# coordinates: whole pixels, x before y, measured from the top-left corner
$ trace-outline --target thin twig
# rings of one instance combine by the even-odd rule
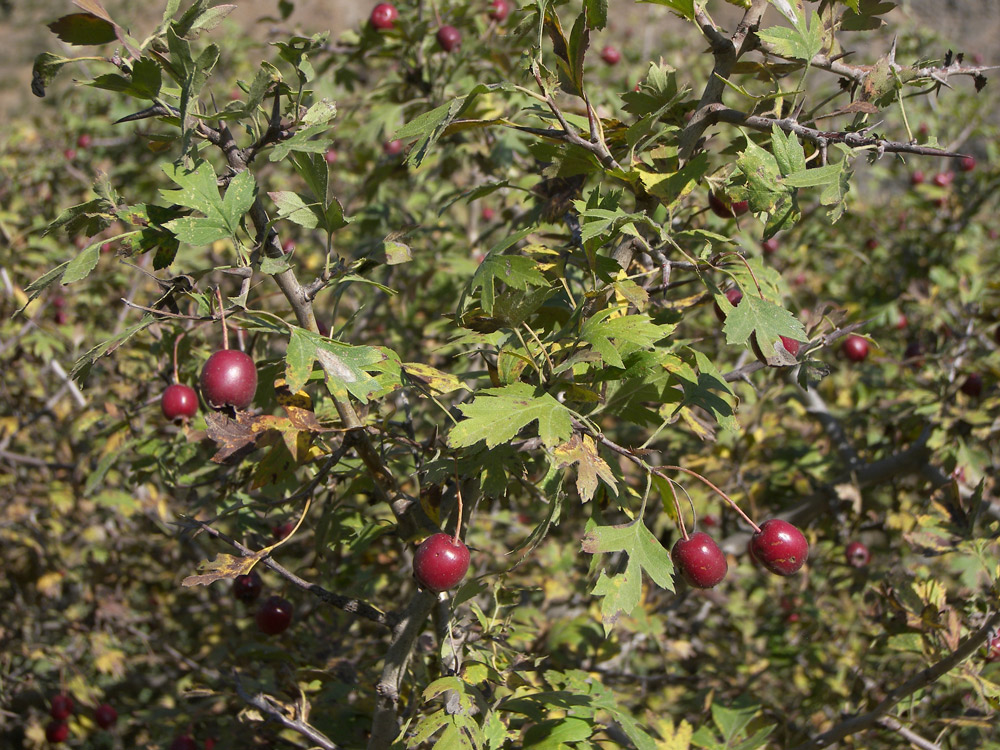
[[[233,670],[233,675],[237,693],[246,703],[270,716],[287,728],[297,732],[324,750],[339,750],[339,746],[314,727],[303,720],[287,716],[278,703],[271,697],[263,693],[251,695],[244,690],[237,671]]]

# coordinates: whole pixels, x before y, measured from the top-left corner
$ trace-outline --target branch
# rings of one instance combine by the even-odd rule
[[[234,670],[233,674],[237,693],[243,700],[251,706],[274,718],[285,727],[299,733],[324,750],[339,750],[338,746],[325,735],[303,720],[288,717],[277,702],[269,696],[263,693],[252,696],[245,691],[240,680],[238,673]]]
[[[938,744],[928,740],[904,726],[898,721],[892,717],[884,716],[876,722],[881,726],[896,732],[902,737],[921,750],[943,750],[943,748]]]
[[[392,642],[386,655],[381,676],[376,688],[377,698],[372,727],[372,732],[367,746],[368,750],[388,750],[399,733],[399,689],[406,672],[406,667],[416,641],[437,599],[435,594],[421,590],[411,600],[394,630]]]
[[[337,594],[297,576],[269,556],[264,556],[260,562],[296,586],[314,595],[323,601],[346,612],[368,620],[384,627],[392,627],[396,621],[395,614],[383,612],[365,601]],[[193,518],[191,520],[212,536],[230,545],[240,552],[243,557],[256,557],[256,553],[238,541],[221,532],[199,519]]]
[[[991,636],[994,630],[1000,623],[1000,611],[993,614],[980,629],[971,634],[956,650],[933,665],[922,670],[891,692],[871,711],[851,717],[798,747],[793,750],[819,750],[839,741],[852,734],[871,728],[899,702],[917,691],[929,686],[977,651]]]

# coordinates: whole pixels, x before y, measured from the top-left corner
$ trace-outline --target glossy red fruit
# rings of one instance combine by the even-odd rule
[[[230,406],[238,410],[244,410],[251,404],[257,387],[257,372],[253,360],[241,350],[225,349],[213,353],[203,367],[200,379],[201,391],[210,407],[219,409]]]
[[[369,21],[374,28],[383,30],[392,28],[399,15],[395,6],[389,3],[379,3],[372,10]]]
[[[170,746],[170,750],[198,750],[197,744],[193,738],[188,735],[180,735],[174,739]]]
[[[776,237],[772,237],[762,242],[761,247],[765,254],[770,255],[776,253],[779,248],[779,243]]]
[[[979,373],[971,373],[959,388],[965,394],[971,397],[979,397],[983,389],[983,376]]]
[[[712,588],[723,580],[728,570],[728,565],[725,555],[711,536],[703,532],[696,532],[686,540],[680,539],[674,545],[671,551],[671,558],[676,568],[687,583],[696,588]]]
[[[324,157],[327,164],[334,164],[337,160],[338,156],[336,150],[330,149],[325,153]]]
[[[735,307],[738,306],[744,295],[740,289],[734,287],[729,289],[724,293],[730,304]],[[714,308],[715,314],[720,322],[724,322],[726,317],[726,313],[718,303],[714,303]]]
[[[263,586],[262,579],[254,569],[249,574],[237,576],[234,580],[233,585],[233,596],[245,604],[249,604],[255,601],[259,597]]]
[[[942,187],[946,187],[951,184],[954,178],[954,173],[950,171],[939,173],[933,175],[932,182],[935,186]]]
[[[453,26],[449,25],[444,25],[439,28],[436,34],[436,38],[439,45],[445,52],[451,52],[460,46],[461,40],[461,34],[459,30]]]
[[[117,711],[110,705],[105,703],[98,706],[95,711],[95,721],[100,728],[104,729],[109,729],[116,724],[118,716]]]
[[[61,743],[66,741],[69,736],[69,729],[67,724],[63,721],[52,721],[47,726],[45,732],[46,740],[51,743]]]
[[[917,170],[912,173],[910,177],[910,181],[911,185],[916,186],[924,183],[926,179],[925,173],[921,170]]]
[[[397,140],[386,141],[383,145],[383,150],[386,155],[391,156],[396,156],[402,153],[403,149],[403,144],[401,140],[395,139]]]
[[[969,172],[975,170],[977,164],[975,158],[971,156],[964,156],[959,159],[959,167],[962,172]]]
[[[91,145],[92,139],[89,134],[83,133],[78,136],[76,143],[77,147],[81,149],[87,149]],[[973,164],[974,167],[974,161]]]
[[[608,65],[615,65],[619,63],[621,59],[621,54],[619,50],[613,46],[607,44],[601,51],[601,59]]]
[[[60,693],[53,696],[50,703],[50,715],[53,719],[60,720],[65,720],[74,712],[74,701],[72,697],[65,693]]]
[[[504,21],[509,15],[511,8],[510,3],[506,0],[492,0],[490,3],[489,17],[498,22]]]
[[[450,589],[459,583],[467,573],[470,562],[470,553],[466,545],[460,540],[456,542],[451,534],[443,533],[436,533],[425,540],[419,545],[415,553],[413,562],[414,576],[421,587],[437,593]]]
[[[858,541],[853,541],[846,546],[845,551],[845,556],[847,564],[855,568],[864,568],[869,564],[871,557],[870,552],[866,545]]]
[[[753,557],[770,572],[783,576],[791,575],[798,571],[808,558],[808,544],[802,533],[794,525],[780,519],[771,519],[761,524],[759,532],[754,533],[751,539],[751,549]]]
[[[709,195],[709,207],[715,214],[721,218],[730,219],[745,214],[748,209],[748,201],[733,201],[722,195],[720,195],[713,191]]]
[[[256,625],[261,632],[268,635],[276,635],[282,633],[288,628],[292,621],[293,609],[291,603],[279,596],[271,596],[262,603],[255,616]]]
[[[496,214],[494,209],[488,206],[482,208],[481,215],[482,220],[486,222],[490,222],[494,219]]]
[[[165,418],[171,421],[180,419],[185,421],[191,418],[198,412],[198,400],[196,392],[189,386],[182,384],[171,384],[164,392],[161,398],[161,409]]]
[[[848,359],[854,362],[861,362],[867,358],[869,351],[869,345],[867,340],[860,336],[852,335],[846,337],[840,349]]]

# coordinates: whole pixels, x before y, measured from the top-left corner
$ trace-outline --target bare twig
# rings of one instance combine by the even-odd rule
[[[878,724],[897,733],[913,745],[921,750],[943,750],[942,746],[930,741],[909,729],[893,718],[888,716],[885,716],[878,720]]]
[[[297,732],[324,750],[339,750],[338,746],[325,735],[305,721],[294,716],[288,716],[279,703],[269,696],[263,693],[252,695],[246,692],[240,680],[238,672],[234,670],[233,674],[237,694],[248,704],[275,719],[285,727]]]

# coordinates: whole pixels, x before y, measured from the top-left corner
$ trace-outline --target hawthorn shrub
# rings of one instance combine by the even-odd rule
[[[280,2],[265,46],[226,24],[232,6],[169,1],[160,22],[145,27],[90,0],[49,26],[70,52],[39,54],[31,86],[39,104],[8,123],[0,154],[3,308],[1,445],[4,747],[42,747],[48,734],[80,747],[650,748],[997,747],[1000,505],[996,498],[1000,299],[997,293],[1000,170],[988,66],[893,12],[893,2],[721,3],[663,0],[638,8],[601,2],[401,2],[335,40],[318,28],[290,32],[292,3]],[[676,15],[653,60],[641,59],[623,26],[631,16],[659,24]]]

